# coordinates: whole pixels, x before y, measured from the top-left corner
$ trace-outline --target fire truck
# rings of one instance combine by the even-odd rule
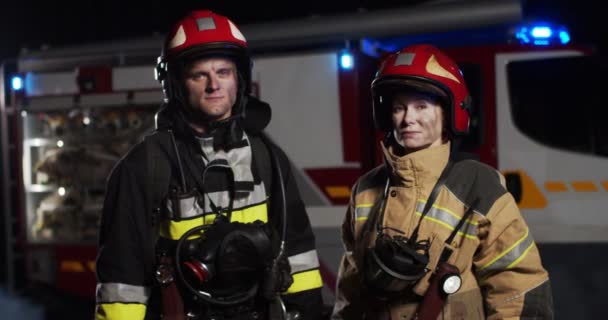
[[[470,134],[463,143],[463,149],[504,173],[508,190],[513,194],[541,250],[542,259],[551,276],[557,315],[586,318],[599,311],[601,295],[608,293],[608,283],[603,272],[608,262],[602,253],[608,240],[608,129],[603,123],[608,115],[608,109],[601,108],[599,98],[606,66],[594,53],[593,47],[573,44],[565,27],[546,22],[534,23],[524,20],[519,1],[478,1],[469,7],[450,3],[322,18],[294,20],[243,26],[254,56],[253,93],[272,106],[274,115],[267,132],[288,154],[315,232],[327,304],[332,304],[338,265],[342,250],[339,231],[353,184],[359,176],[379,164],[378,133],[373,127],[369,86],[382,55],[409,44],[425,42],[441,47],[458,62],[474,99]],[[16,287],[42,284],[62,293],[93,301],[95,282],[96,232],[107,176],[116,160],[153,127],[153,117],[163,99],[162,90],[153,77],[154,64],[164,38],[158,36],[26,53],[3,65],[2,118],[3,194],[11,241],[6,242],[10,275]]]

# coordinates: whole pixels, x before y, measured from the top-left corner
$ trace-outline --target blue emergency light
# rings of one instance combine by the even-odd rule
[[[555,44],[566,44],[570,42],[570,36],[568,30],[563,26],[554,25],[549,23],[534,23],[530,24],[522,25],[516,28],[514,33],[516,38],[523,44],[539,45],[543,46]]]
[[[12,88],[14,91],[18,91],[22,89],[23,87],[23,79],[19,76],[14,76],[11,81]]]
[[[354,66],[354,60],[353,55],[347,52],[343,52],[340,56],[340,65],[342,69],[349,70],[353,68]]]

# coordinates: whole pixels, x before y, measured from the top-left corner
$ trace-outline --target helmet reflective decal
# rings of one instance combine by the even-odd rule
[[[235,38],[243,41],[247,41],[246,40],[244,36],[236,26],[229,20],[228,20],[232,34]]]
[[[426,71],[432,74],[450,79],[457,82],[457,84],[461,82],[450,72],[441,66],[437,61],[435,57],[435,55],[432,55],[427,62],[426,67]]]
[[[212,17],[203,17],[205,18],[200,18],[196,19],[197,27],[198,27],[198,31],[211,30],[216,29],[216,26],[214,21]]]
[[[174,48],[183,44],[186,42],[186,37],[183,26],[180,26],[180,27],[175,34],[169,43],[169,49]]]
[[[416,55],[415,53],[400,53],[397,57],[394,64],[395,66],[404,65],[412,65],[413,60]]]

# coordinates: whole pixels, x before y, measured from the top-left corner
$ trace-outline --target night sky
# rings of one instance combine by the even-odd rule
[[[284,1],[273,4],[269,1],[170,1],[165,2],[151,1],[140,4],[128,0],[82,1],[69,4],[58,1],[39,2],[27,0],[8,0],[0,4],[0,38],[2,42],[0,49],[0,60],[15,57],[22,48],[35,51],[43,47],[57,47],[91,42],[151,35],[155,33],[165,33],[172,23],[191,9],[206,7],[228,16],[239,25],[250,23],[357,11],[363,9],[371,10],[417,4],[426,1],[414,0],[389,0],[351,1],[341,0],[323,1],[319,0],[297,1]],[[525,17],[540,17],[565,24],[569,27],[574,41],[595,44],[602,53],[607,51],[608,29],[600,18],[603,11],[599,8],[601,1],[587,0],[529,0],[523,2]]]

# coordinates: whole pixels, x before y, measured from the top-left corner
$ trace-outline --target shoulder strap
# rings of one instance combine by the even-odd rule
[[[281,224],[283,219],[280,213],[283,209],[281,199],[274,196],[275,195],[281,195],[279,190],[281,181],[277,181],[278,177],[275,170],[283,170],[274,165],[272,159],[273,154],[272,143],[268,137],[262,132],[257,133],[250,138],[254,163],[264,184],[268,198],[268,218],[271,225],[273,225],[276,230],[282,230]]]
[[[267,192],[272,193],[273,189],[272,176],[273,178],[273,169],[270,154],[270,150],[271,146],[264,142],[266,141],[260,136],[265,134],[261,132],[257,135],[254,135],[250,137],[251,144],[254,163],[258,171],[263,182]]]

